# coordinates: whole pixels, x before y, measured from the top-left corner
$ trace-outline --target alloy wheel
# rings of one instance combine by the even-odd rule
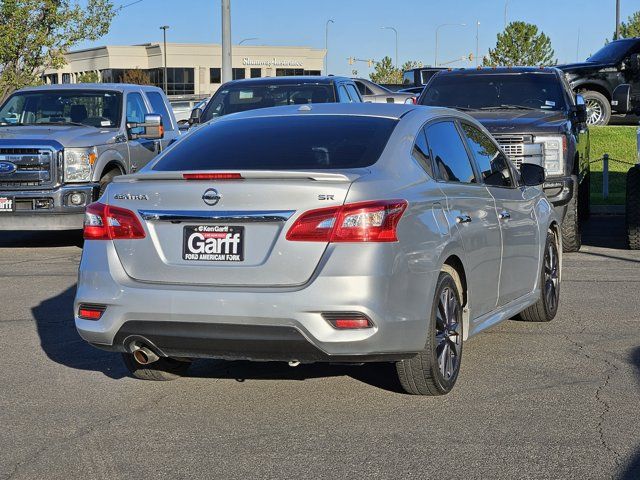
[[[555,242],[549,242],[545,251],[544,266],[544,297],[547,308],[550,311],[555,311],[558,305],[559,293],[559,261],[557,247]]]
[[[587,125],[596,125],[600,123],[604,117],[604,108],[601,103],[594,99],[590,99],[586,101],[587,115]]]
[[[461,310],[459,302],[455,293],[450,287],[445,287],[441,293],[438,302],[438,307],[436,313],[436,352],[438,367],[443,378],[448,381],[456,377],[460,364],[462,340],[461,321]]]

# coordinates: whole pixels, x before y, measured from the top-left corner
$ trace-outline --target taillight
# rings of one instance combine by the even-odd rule
[[[243,179],[242,175],[239,173],[185,173],[182,177],[186,180],[228,180]]]
[[[85,212],[84,229],[84,239],[89,240],[139,239],[145,238],[145,232],[135,213],[129,210],[96,202],[88,205]]]
[[[408,204],[406,200],[383,200],[348,204],[337,207],[331,207],[309,211],[303,214],[296,220],[287,233],[286,239],[292,241],[352,242],[397,242],[397,225]]]
[[[99,320],[106,309],[106,306],[102,305],[96,305],[80,304],[78,311],[78,317],[87,320]]]

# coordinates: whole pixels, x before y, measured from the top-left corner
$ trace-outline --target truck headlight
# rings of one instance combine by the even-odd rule
[[[96,147],[91,147],[87,148],[68,148],[64,149],[64,181],[69,183],[82,182],[89,182],[91,179],[92,167],[97,158],[97,151]]]
[[[562,136],[535,136],[535,143],[540,143],[543,147],[543,152],[544,166],[547,176],[560,175],[564,173],[564,155],[566,148],[566,137]]]

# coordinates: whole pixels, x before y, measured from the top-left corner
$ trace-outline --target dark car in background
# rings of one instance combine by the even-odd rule
[[[578,251],[581,245],[581,220],[587,217],[589,212],[590,171],[589,166],[589,135],[586,123],[586,108],[583,98],[573,93],[562,72],[556,68],[517,67],[443,71],[434,76],[425,88],[417,103],[424,105],[450,107],[467,112],[482,123],[495,138],[512,162],[518,166],[523,163],[536,163],[544,166],[547,178],[544,185],[545,192],[562,220],[562,237],[565,251]]]
[[[565,74],[574,92],[579,93],[584,97],[587,107],[588,115],[587,122],[591,125],[608,125],[612,112],[623,113],[629,113],[615,101],[613,93],[617,86],[628,83],[636,94],[640,93],[640,38],[627,38],[610,42],[583,62],[558,66]]]
[[[354,81],[350,78],[334,76],[290,76],[286,77],[267,77],[252,79],[235,80],[222,85],[213,96],[204,109],[194,109],[191,114],[190,124],[202,123],[229,114],[262,108],[291,105],[302,105],[316,103],[362,103],[362,98]]]

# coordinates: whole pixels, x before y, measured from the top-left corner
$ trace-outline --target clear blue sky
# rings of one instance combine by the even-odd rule
[[[480,21],[480,55],[495,45],[496,34],[503,29],[505,0],[237,0],[232,0],[232,36],[234,44],[244,38],[259,37],[253,44],[276,45],[296,45],[324,48],[325,22],[330,18],[336,21],[329,28],[329,69],[332,74],[349,74],[352,68],[357,68],[361,77],[370,73],[365,63],[351,68],[346,59],[350,56],[379,59],[386,55],[393,56],[395,41],[393,31],[381,30],[380,26],[393,26],[399,31],[399,61],[418,60],[431,65],[434,59],[435,27],[443,23],[466,23],[468,27],[443,27],[440,31],[439,59],[442,63],[475,52],[476,22]],[[508,0],[508,19],[534,23],[551,38],[556,56],[561,63],[584,59],[602,46],[606,38],[611,39],[615,26],[615,0]],[[220,0],[144,0],[123,10],[114,20],[109,34],[98,41],[83,43],[80,48],[101,45],[121,45],[161,41],[162,33],[158,27],[164,24],[170,25],[167,41],[187,43],[220,43]],[[622,0],[622,20],[640,8],[640,0]],[[115,0],[115,5],[125,5],[135,0]],[[458,62],[453,66],[470,66],[469,62]]]

